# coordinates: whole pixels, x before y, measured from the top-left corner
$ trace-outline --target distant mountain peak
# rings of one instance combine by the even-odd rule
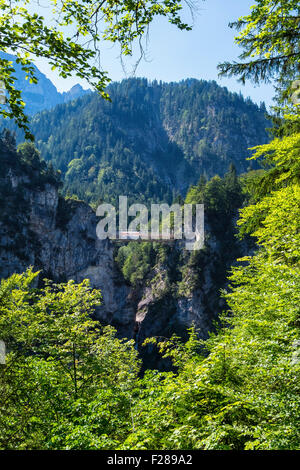
[[[15,74],[17,78],[17,85],[22,92],[23,99],[26,104],[25,110],[28,114],[32,115],[44,110],[51,109],[58,104],[65,103],[74,99],[76,99],[85,94],[90,92],[90,90],[84,90],[80,84],[75,84],[69,91],[61,93],[59,92],[49,78],[44,74],[33,64],[34,70],[39,83],[35,84],[31,84],[28,80],[25,79],[26,74],[22,69],[20,64],[16,64],[16,57],[10,54],[0,51],[0,57],[12,61],[16,72]]]
[[[73,85],[69,91],[70,95],[71,94],[79,92],[85,92],[89,90],[84,90],[82,86],[79,84],[75,84],[74,87]]]
[[[64,102],[64,103],[71,100],[76,99],[85,94],[90,92],[92,91],[88,89],[84,89],[80,84],[76,84],[73,86],[66,92],[61,93],[62,99],[63,97],[62,102]]]

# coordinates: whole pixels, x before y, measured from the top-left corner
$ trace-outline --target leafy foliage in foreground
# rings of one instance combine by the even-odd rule
[[[199,341],[193,327],[185,344],[175,337],[165,343],[155,338],[147,341],[157,343],[162,355],[172,358],[175,368],[173,372],[146,371],[144,377],[138,378],[139,365],[133,343],[117,340],[111,327],[102,329],[89,316],[100,301],[99,293],[90,289],[86,280],[78,286],[71,282],[57,286],[48,283],[40,292],[29,287],[36,275],[31,272],[2,281],[0,293],[0,320],[1,336],[8,345],[7,365],[0,370],[1,408],[0,444],[2,448],[106,449],[299,449],[300,394],[299,327],[300,284],[299,264],[300,242],[300,184],[292,178],[284,184],[284,161],[290,140],[284,138],[274,153],[277,168],[276,189],[262,197],[259,202],[243,209],[239,224],[254,227],[260,249],[255,255],[244,259],[245,265],[234,268],[231,275],[231,290],[224,293],[230,309],[223,315],[224,327],[207,341]],[[290,168],[299,163],[293,159]]]
[[[66,284],[55,285],[49,282],[40,292],[30,286],[38,274],[29,270],[23,275],[15,275],[0,284],[0,321],[1,337],[8,347],[7,364],[0,371],[1,408],[0,419],[0,448],[12,449],[63,448],[113,448],[127,435],[130,424],[130,396],[139,365],[132,343],[116,339],[114,329],[110,327],[100,328],[99,323],[90,319],[91,314],[100,302],[101,296],[99,291],[91,290],[87,280],[77,286],[71,281]]]
[[[268,201],[270,213],[262,222],[267,224],[267,229],[260,228],[262,251],[252,258],[245,259],[247,266],[234,269],[231,278],[233,290],[226,295],[230,310],[224,318],[225,327],[203,345],[208,353],[208,358],[202,358],[196,352],[201,345],[193,332],[186,346],[176,346],[176,342],[158,343],[166,355],[172,357],[180,372],[175,375],[167,374],[162,383],[154,373],[148,373],[144,380],[145,387],[144,398],[137,405],[136,413],[137,421],[141,423],[138,433],[130,438],[129,445],[138,448],[260,449],[299,449],[300,388],[299,336],[300,275],[298,266],[300,245],[299,227],[285,225],[285,233],[282,241],[280,236],[282,224],[278,227],[278,218],[289,208],[291,219],[299,221],[300,188],[286,188]],[[265,243],[264,238],[270,230],[274,238]],[[278,213],[276,204],[286,202]],[[275,242],[281,240],[281,245]]]
[[[300,435],[300,353],[299,349],[300,303],[300,276],[299,271],[300,239],[299,136],[294,127],[285,129],[284,137],[258,149],[257,156],[264,155],[271,168],[261,175],[245,179],[246,188],[262,182],[262,191],[253,191],[253,204],[243,209],[239,223],[244,231],[256,237],[259,245],[258,253],[244,259],[246,265],[233,268],[231,276],[231,290],[223,293],[230,309],[223,315],[224,328],[205,342],[199,341],[193,328],[185,345],[175,337],[165,343],[154,338],[148,342],[157,343],[162,354],[172,359],[175,367],[174,372],[147,371],[142,379],[138,377],[138,362],[132,342],[117,340],[111,327],[101,329],[89,316],[100,301],[99,293],[90,289],[86,281],[76,286],[73,282],[56,286],[49,284],[39,292],[29,287],[36,276],[31,271],[2,281],[0,291],[0,320],[1,336],[8,345],[7,365],[0,369],[1,412],[0,417],[0,448],[107,449],[299,449]],[[270,0],[257,3],[275,6],[282,2]],[[207,187],[202,185],[202,196],[207,197]],[[285,1],[286,6],[293,8],[295,2]]]
[[[258,203],[243,209],[239,223],[257,238],[260,249],[256,255],[244,259],[245,266],[234,268],[230,277],[232,290],[224,293],[230,309],[223,317],[224,328],[205,342],[199,342],[193,329],[188,342],[184,345],[178,343],[175,337],[169,342],[149,341],[156,342],[164,355],[172,358],[178,372],[163,375],[148,371],[142,382],[144,389],[135,409],[137,431],[125,441],[124,448],[152,448],[241,449],[299,449],[300,390],[299,331],[300,279],[299,266],[300,244],[300,197],[299,178],[287,178],[285,163],[288,154],[290,174],[295,174],[300,161],[294,156],[289,137],[272,143],[272,158],[269,153],[270,146],[261,147],[258,154],[267,153],[276,165],[275,190],[263,197]],[[198,352],[203,347],[203,358]]]
[[[179,0],[172,1],[164,0],[158,4],[152,0],[146,1],[141,4],[126,0],[121,2],[106,0],[100,2],[89,0],[80,3],[71,1],[51,0],[48,5],[51,21],[41,15],[40,6],[33,1],[29,0],[23,2],[19,0],[0,0],[0,49],[4,52],[12,52],[17,55],[16,62],[21,67],[30,83],[38,83],[38,75],[32,63],[38,56],[47,59],[53,70],[57,69],[60,76],[66,78],[74,74],[87,80],[105,99],[109,98],[104,89],[110,81],[107,72],[103,71],[99,63],[102,42],[107,41],[120,46],[120,56],[131,56],[134,43],[137,41],[141,47],[143,37],[156,16],[167,17],[169,21],[181,30],[188,30],[192,28],[182,21],[180,15],[183,6]],[[33,140],[28,124],[28,118],[24,113],[24,104],[21,91],[16,84],[16,78],[14,64],[9,58],[3,57],[0,61],[1,88],[5,87],[6,97],[3,107],[0,103],[0,115],[10,119],[14,119],[19,127],[25,131],[26,137]]]
[[[243,61],[239,63],[233,63],[225,62],[219,66],[222,75],[237,75],[240,81],[244,83],[246,79],[251,79],[257,83],[275,78],[280,80],[293,79],[299,72],[300,51],[299,42],[300,9],[298,0],[256,0],[249,14],[230,24],[231,26],[240,32],[234,41],[244,50],[239,58]]]

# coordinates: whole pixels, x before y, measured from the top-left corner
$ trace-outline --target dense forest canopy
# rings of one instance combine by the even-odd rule
[[[128,79],[108,87],[113,102],[104,102],[95,93],[85,96],[73,102],[57,106],[54,110],[41,112],[32,119],[32,128],[42,157],[53,163],[54,167],[62,171],[65,182],[65,191],[95,204],[100,200],[115,202],[120,194],[126,193],[132,200],[141,200],[148,203],[152,200],[169,202],[179,193],[184,194],[191,183],[196,183],[202,174],[208,177],[218,174],[223,177],[232,162],[239,173],[244,172],[250,167],[257,168],[256,164],[245,159],[252,154],[247,148],[269,141],[265,129],[268,124],[265,116],[266,110],[263,104],[259,107],[250,100],[219,86],[215,83],[190,79],[177,83],[149,82],[145,79]]]

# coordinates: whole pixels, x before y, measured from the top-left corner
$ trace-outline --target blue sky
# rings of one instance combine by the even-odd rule
[[[164,18],[157,19],[151,26],[147,55],[148,61],[141,62],[135,75],[169,82],[189,78],[213,80],[233,91],[241,91],[244,96],[249,96],[257,103],[264,101],[268,105],[272,104],[273,90],[272,85],[265,85],[255,86],[248,82],[244,87],[235,78],[227,79],[218,79],[217,63],[227,60],[236,60],[241,51],[239,47],[234,44],[235,31],[228,27],[228,23],[243,15],[248,14],[251,6],[256,2],[252,0],[198,0],[198,12],[195,19],[193,30],[189,32],[180,31]],[[102,51],[101,58],[103,69],[108,71],[112,80],[120,80],[126,77],[119,58],[119,51],[116,46],[111,47],[108,43]],[[87,85],[76,78],[64,80],[58,77],[56,72],[52,72],[45,61],[39,60],[35,63],[53,82],[60,91],[65,91],[79,81],[83,86]],[[134,61],[128,61],[126,65],[128,70],[127,76],[131,76],[132,65]],[[189,20],[190,16],[186,8],[184,14],[185,19]]]

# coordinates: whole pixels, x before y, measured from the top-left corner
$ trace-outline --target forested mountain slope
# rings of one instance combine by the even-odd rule
[[[170,201],[175,194],[184,193],[191,183],[195,183],[202,173],[210,178],[216,174],[224,175],[232,161],[240,174],[254,164],[246,160],[250,153],[247,148],[267,142],[265,110],[264,104],[259,107],[252,102],[219,86],[215,83],[191,79],[176,83],[149,82],[145,79],[129,79],[111,85],[109,90],[112,101],[108,103],[95,94],[89,94],[75,101],[57,106],[54,110],[42,112],[34,117],[31,127],[42,157],[53,162],[54,167],[60,169],[65,177],[65,191],[91,202],[102,200],[114,200],[119,194],[126,194],[134,199]]]
[[[58,174],[41,159],[32,142],[21,144],[16,152],[14,139],[8,131],[0,136],[0,279],[6,278],[14,273],[21,273],[31,266],[40,271],[39,284],[43,285],[44,277],[59,282],[72,279],[78,282],[88,278],[93,287],[101,290],[103,296],[102,305],[97,311],[97,317],[102,324],[110,324],[117,328],[119,336],[134,339],[136,349],[140,351],[146,365],[150,367],[165,367],[166,365],[150,346],[142,348],[143,339],[152,336],[170,336],[174,333],[185,337],[187,327],[195,323],[201,337],[206,338],[225,303],[218,292],[226,286],[226,273],[236,258],[249,253],[250,245],[236,238],[235,220],[238,209],[246,198],[242,186],[242,178],[238,178],[233,168],[222,178],[216,177],[191,188],[185,201],[189,203],[204,202],[207,209],[205,219],[205,249],[193,252],[185,250],[185,244],[183,240],[172,241],[168,244],[145,242],[131,242],[125,245],[106,240],[99,240],[96,235],[97,217],[89,205],[81,201],[63,198],[58,192],[61,185]]]

